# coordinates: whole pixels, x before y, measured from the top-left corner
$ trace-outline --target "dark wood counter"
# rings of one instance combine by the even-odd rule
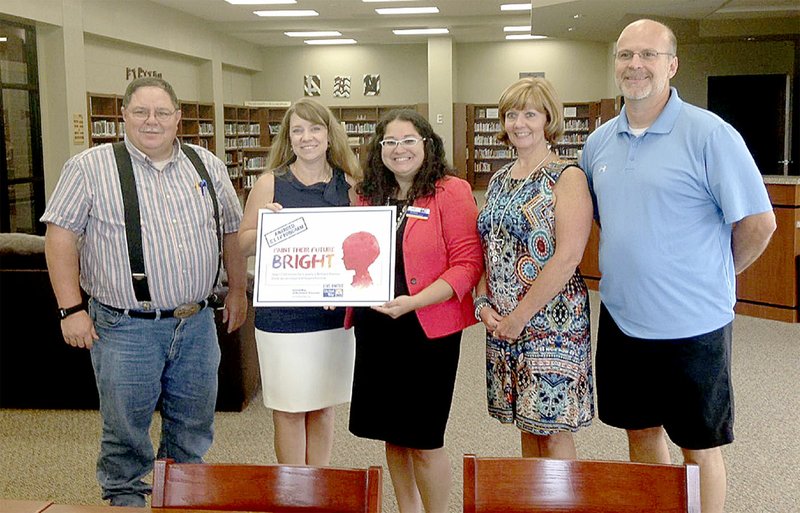
[[[765,176],[764,180],[773,205],[777,223],[777,228],[766,250],[754,264],[737,277],[737,304],[735,310],[740,314],[789,322],[800,322],[800,208],[800,177]],[[597,290],[600,277],[598,259],[599,229],[594,223],[580,267],[589,288]]]

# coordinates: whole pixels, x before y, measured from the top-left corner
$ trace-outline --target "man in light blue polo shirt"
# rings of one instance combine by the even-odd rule
[[[723,512],[726,489],[725,469],[720,447],[733,441],[733,399],[730,377],[730,336],[735,298],[735,277],[762,254],[775,228],[775,217],[760,174],[739,132],[714,114],[683,102],[668,82],[678,70],[675,36],[667,26],[651,20],[639,20],[624,28],[615,47],[615,79],[626,101],[622,112],[590,135],[579,163],[589,178],[600,226],[601,309],[596,366],[599,417],[605,423],[627,430],[631,461],[668,463],[670,459],[664,432],[681,448],[686,462],[700,465],[702,511]]]

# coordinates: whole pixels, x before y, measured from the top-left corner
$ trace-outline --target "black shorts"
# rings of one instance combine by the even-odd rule
[[[733,441],[734,410],[731,377],[731,333],[732,323],[708,333],[688,338],[658,340],[629,337],[621,331],[605,307],[601,303],[596,355],[596,387],[598,399],[598,416],[602,422],[623,429],[634,430],[663,426],[671,440],[681,448],[699,450],[725,445]]]

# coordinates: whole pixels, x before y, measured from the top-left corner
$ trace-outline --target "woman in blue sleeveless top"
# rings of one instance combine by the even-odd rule
[[[350,402],[354,359],[354,342],[352,329],[344,330],[344,309],[327,310],[317,307],[260,307],[256,309],[255,326],[265,406],[273,410],[275,452],[279,464],[329,465],[332,448],[334,428],[334,405]],[[262,208],[279,209],[283,207],[330,207],[349,206],[354,195],[354,184],[360,172],[357,158],[349,147],[344,129],[328,108],[304,97],[287,110],[269,154],[268,171],[259,178],[249,195],[239,234],[241,248],[246,255],[255,255],[258,210]]]

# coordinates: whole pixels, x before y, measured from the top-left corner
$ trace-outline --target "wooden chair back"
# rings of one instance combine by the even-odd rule
[[[168,459],[160,459],[155,461],[152,498],[152,507],[223,510],[228,511],[270,512],[275,513],[311,511],[325,513],[377,513],[381,512],[382,490],[382,468],[378,466],[362,469],[281,465],[197,464],[180,464]]]
[[[569,512],[594,513],[606,512],[625,513],[700,513],[699,467],[693,464],[681,465],[659,465],[612,461],[558,460],[542,458],[489,458],[466,454],[463,461],[464,490],[463,495],[464,513]]]

